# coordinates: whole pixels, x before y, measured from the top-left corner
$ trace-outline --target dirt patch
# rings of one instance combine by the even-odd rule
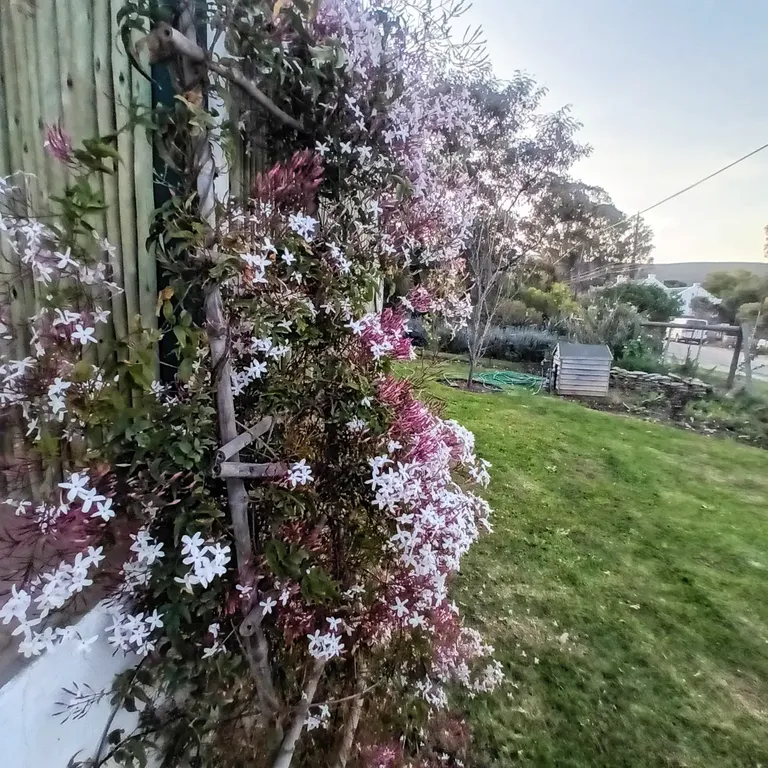
[[[506,616],[501,617],[501,622],[510,629],[521,647],[526,646],[531,651],[556,648],[565,652],[577,655],[583,655],[585,651],[584,646],[574,634],[553,623],[547,622],[529,614],[510,611]]]
[[[764,722],[768,723],[768,694],[765,690],[764,686],[760,686],[758,682],[741,676],[733,675],[726,677],[722,677],[717,681],[728,693],[736,705],[751,716]]]

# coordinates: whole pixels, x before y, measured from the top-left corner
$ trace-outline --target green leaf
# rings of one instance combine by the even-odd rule
[[[187,383],[193,374],[193,366],[194,360],[190,357],[185,357],[181,362],[178,369],[177,374],[178,377],[182,382]]]
[[[84,360],[80,360],[75,364],[73,372],[73,379],[78,382],[82,382],[87,381],[91,378],[93,371],[92,365]]]
[[[129,375],[135,385],[144,390],[150,390],[152,383],[152,377],[147,375],[145,367],[137,364],[132,364],[128,370]]]
[[[87,139],[83,141],[84,147],[96,158],[111,158],[117,160],[121,159],[116,149],[104,140],[102,139]]]
[[[182,616],[188,624],[192,624],[192,618],[188,604],[186,602],[179,605],[179,609]]]
[[[339,590],[338,585],[327,573],[318,567],[313,567],[304,573],[301,579],[301,590],[302,594],[307,600],[320,602],[337,596]]]
[[[108,743],[112,745],[116,745],[120,743],[121,739],[122,739],[123,729],[114,729],[109,733],[108,738]]]
[[[177,325],[173,327],[173,332],[180,346],[183,347],[186,345],[188,334],[186,329],[182,326]]]

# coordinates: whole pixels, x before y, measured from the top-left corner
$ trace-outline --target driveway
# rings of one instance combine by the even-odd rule
[[[695,361],[698,353],[699,368],[706,369],[713,369],[728,374],[733,354],[733,349],[705,344],[701,346],[700,351],[698,345],[690,345],[690,356]],[[678,342],[670,342],[665,359],[678,362],[684,362],[689,349],[689,345]],[[768,382],[768,357],[760,356],[753,363],[753,377],[763,380]]]

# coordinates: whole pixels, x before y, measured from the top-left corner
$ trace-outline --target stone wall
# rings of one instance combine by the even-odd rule
[[[650,393],[661,393],[673,398],[684,400],[698,399],[708,396],[712,391],[713,387],[700,379],[680,376],[673,374],[663,374],[640,371],[630,371],[614,366],[611,370],[611,384],[626,390],[627,389]]]

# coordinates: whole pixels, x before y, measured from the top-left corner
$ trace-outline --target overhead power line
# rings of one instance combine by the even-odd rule
[[[635,213],[626,216],[614,223],[598,230],[595,234],[599,234],[621,225],[633,219],[638,219],[642,215],[678,197],[695,188],[755,155],[768,148],[768,142],[706,176],[678,191],[647,207]],[[553,263],[553,267],[568,257],[568,254],[564,254]],[[578,279],[592,279],[581,275]],[[605,268],[597,268],[598,272]],[[597,273],[594,277],[600,276]]]
[[[634,214],[625,217],[621,220],[599,231],[606,231],[622,224],[629,220],[642,215],[674,199],[695,188],[744,161],[764,150],[768,147],[768,143],[763,145],[721,168],[678,191],[643,209]]]

